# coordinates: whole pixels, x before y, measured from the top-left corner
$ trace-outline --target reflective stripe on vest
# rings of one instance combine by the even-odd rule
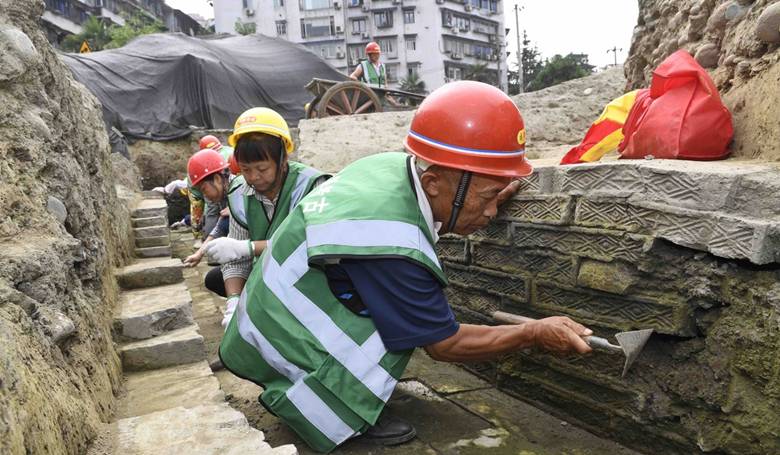
[[[396,385],[412,352],[387,352],[372,319],[355,315],[343,306],[330,292],[325,274],[318,265],[339,258],[399,257],[421,264],[444,282],[443,273],[433,249],[431,234],[418,205],[405,154],[390,153],[372,156],[354,163],[304,197],[272,237],[261,259],[262,267],[255,267],[220,346],[220,355],[226,367],[236,374],[263,386],[262,402],[290,426],[315,450],[327,452],[375,423]]]

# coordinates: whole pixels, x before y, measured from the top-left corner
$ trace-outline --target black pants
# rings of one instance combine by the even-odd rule
[[[206,274],[204,282],[206,288],[211,291],[223,297],[227,297],[224,283],[223,276],[221,270],[219,266],[213,268]]]

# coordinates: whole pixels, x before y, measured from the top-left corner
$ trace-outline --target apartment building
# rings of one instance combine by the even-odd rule
[[[66,35],[82,33],[82,23],[86,21],[89,16],[96,16],[110,24],[124,25],[125,21],[123,17],[139,13],[161,21],[169,31],[185,33],[191,35],[199,33],[202,29],[198,22],[183,12],[172,8],[165,4],[164,0],[44,0],[45,10],[41,18],[41,24],[47,34],[48,39],[56,48]]]
[[[365,57],[364,46],[373,40],[380,44],[391,87],[398,87],[402,79],[414,73],[424,81],[429,92],[449,81],[462,79],[477,73],[506,90],[507,69],[505,44],[504,7],[502,0],[214,0],[216,33],[235,33],[236,22],[255,25],[256,33],[283,38],[303,45],[345,72],[349,72]]]

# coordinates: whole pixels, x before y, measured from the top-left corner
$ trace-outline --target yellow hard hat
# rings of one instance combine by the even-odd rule
[[[261,107],[259,108],[251,108],[240,115],[237,119],[234,126],[233,134],[229,136],[228,142],[231,147],[235,147],[240,137],[248,133],[255,132],[264,133],[281,138],[288,154],[293,151],[294,146],[287,123],[281,115],[272,109]]]

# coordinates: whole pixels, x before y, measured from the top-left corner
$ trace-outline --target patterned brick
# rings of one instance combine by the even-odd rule
[[[503,206],[498,215],[498,219],[503,220],[532,222],[552,224],[564,224],[570,222],[573,205],[572,198],[568,196],[536,195],[517,195]]]
[[[549,251],[524,251],[519,249],[475,242],[471,242],[471,252],[472,264],[491,269],[504,271],[510,273],[520,273],[526,275],[533,275],[567,283],[574,283],[575,269],[572,257],[560,255]]]
[[[445,235],[440,238],[436,245],[436,252],[440,259],[464,264],[468,262],[468,245],[466,239],[463,237],[451,235]]]
[[[484,315],[488,315],[500,309],[501,298],[485,293],[461,287],[454,283],[445,288],[445,294],[450,304],[454,306],[459,306]]]
[[[639,259],[649,239],[645,237],[616,231],[570,227],[556,227],[517,223],[514,230],[514,245],[521,249],[533,249],[552,250],[560,253],[591,258],[609,262],[614,259],[622,259],[628,261],[635,261]]]
[[[469,267],[459,266],[455,264],[445,264],[445,271],[451,284],[459,288],[466,288],[471,290],[484,292],[497,297],[504,297],[516,301],[523,302],[527,301],[526,280],[521,276],[498,272],[478,267]]]
[[[644,184],[636,162],[627,162],[623,163],[608,163],[586,164],[574,166],[563,166],[556,169],[553,186],[553,191],[557,193],[566,193],[578,195],[589,194],[628,195],[635,193],[640,193],[644,191]]]
[[[642,220],[627,202],[627,198],[619,198],[607,197],[589,196],[580,198],[576,207],[574,219],[575,224],[581,226],[624,230],[630,232],[634,232],[639,231],[642,225]]]
[[[505,220],[494,220],[485,228],[475,232],[469,236],[469,239],[478,241],[503,245],[510,245],[512,240],[512,227],[511,223]]]
[[[578,319],[596,324],[602,327],[618,330],[630,330],[644,328],[652,328],[661,333],[685,336],[695,335],[692,313],[685,301],[667,302],[645,297],[619,298],[608,294],[560,287],[546,282],[537,282],[536,286],[535,305],[564,313]]]

